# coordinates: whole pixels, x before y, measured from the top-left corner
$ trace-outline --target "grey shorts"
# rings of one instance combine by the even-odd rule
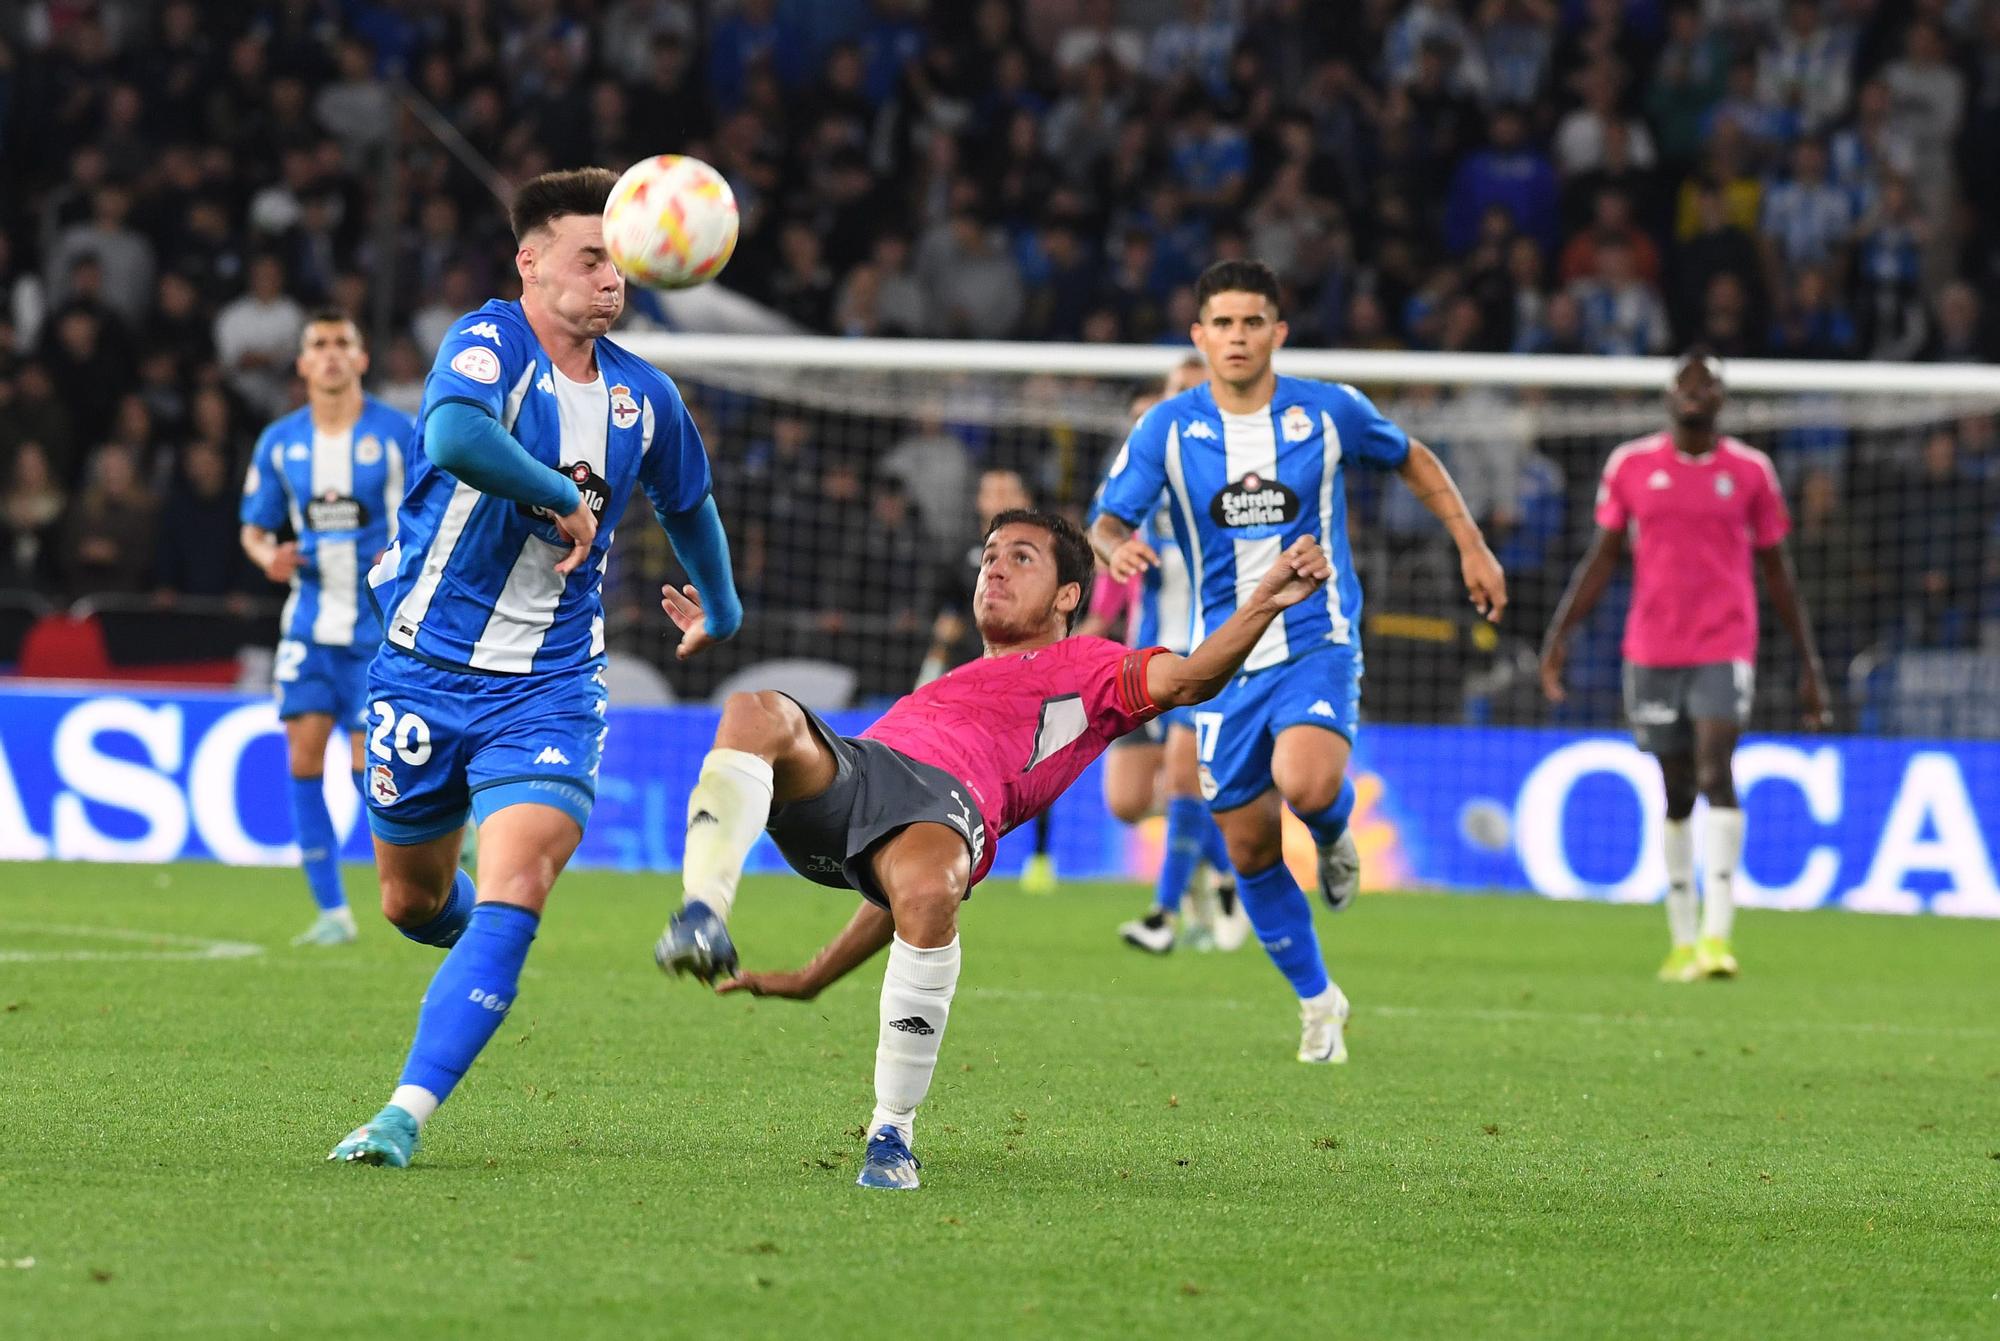
[[[889,901],[874,879],[870,858],[875,847],[913,823],[934,822],[950,828],[964,839],[972,865],[978,867],[985,839],[983,821],[967,799],[971,789],[946,771],[915,760],[878,741],[840,736],[811,710],[799,705],[815,732],[828,747],[837,763],[833,783],[816,796],[774,808],[766,828],[781,854],[796,872],[819,884],[856,890],[871,902],[887,909]]]
[[[1748,724],[1754,693],[1754,666],[1748,662],[1721,662],[1682,667],[1651,667],[1626,662],[1623,672],[1624,707],[1638,747],[1648,753],[1668,755],[1690,753],[1694,747],[1694,722],[1698,720],[1731,721],[1741,728]]]

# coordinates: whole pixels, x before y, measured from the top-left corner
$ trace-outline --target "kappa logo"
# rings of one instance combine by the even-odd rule
[[[536,383],[537,390],[547,394],[553,395],[555,391],[554,385],[551,375],[545,370]]]
[[[400,794],[388,765],[378,763],[370,769],[368,782],[370,798],[377,806],[388,807],[400,799]]]
[[[1314,702],[1308,710],[1308,715],[1330,718],[1335,718],[1336,714],[1329,701],[1321,699]]]
[[[715,815],[705,809],[696,812],[689,820],[689,829],[706,824],[711,825],[716,825],[720,823]]]
[[[1313,427],[1311,418],[1303,407],[1295,405],[1288,408],[1281,420],[1283,436],[1287,442],[1301,442],[1310,435]]]
[[[294,443],[287,449],[286,456],[290,460],[305,460],[310,458],[310,448],[304,443]]]
[[[1213,441],[1217,439],[1217,434],[1205,421],[1195,420],[1184,426],[1182,432],[1183,438]]]
[[[555,746],[545,746],[536,758],[534,762],[538,764],[549,764],[567,766],[571,762],[567,756]]]
[[[489,321],[481,321],[463,329],[460,334],[491,340],[495,346],[501,345],[502,341],[499,330],[495,324]]]
[[[1665,470],[1656,470],[1648,477],[1647,488],[1654,490],[1664,490],[1671,487],[1672,479]]]
[[[1719,497],[1728,498],[1733,494],[1735,487],[1733,477],[1727,474],[1719,474],[1715,480],[1715,492]]]

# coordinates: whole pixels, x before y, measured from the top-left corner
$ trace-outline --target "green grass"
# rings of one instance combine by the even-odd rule
[[[1664,940],[1658,911],[1495,898],[1377,897],[1321,927],[1356,1011],[1346,1069],[1297,1065],[1295,1006],[1261,953],[1147,959],[1117,945],[1111,928],[1138,905],[1134,891],[1085,885],[1046,900],[985,886],[966,911],[965,970],[934,1092],[917,1125],[926,1186],[915,1194],[867,1193],[852,1186],[870,1097],[878,967],[811,1004],[717,999],[659,977],[648,958],[672,882],[591,874],[565,877],[510,1017],[406,1173],[324,1164],[325,1150],[386,1097],[436,955],[371,920],[351,951],[284,949],[309,912],[294,874],[216,869],[0,866],[0,1336],[157,1337],[1017,1336],[1694,1337],[1994,1337],[2000,1323],[2000,925],[1826,914],[1744,915],[1741,982],[1671,989],[1650,980]],[[847,902],[793,880],[747,887],[736,926],[751,967],[800,960],[846,918]],[[259,942],[266,954],[213,960],[54,958],[163,948],[38,929],[55,924]]]

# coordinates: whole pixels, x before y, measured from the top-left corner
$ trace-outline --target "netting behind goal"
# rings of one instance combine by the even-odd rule
[[[1469,609],[1449,538],[1394,476],[1349,469],[1350,538],[1366,598],[1363,769],[1401,786],[1401,834],[1455,848],[1452,883],[1531,884],[1546,891],[1645,898],[1656,872],[1641,842],[1653,774],[1642,756],[1605,754],[1622,730],[1619,643],[1629,582],[1622,577],[1572,645],[1566,704],[1546,703],[1536,680],[1536,651],[1569,574],[1593,532],[1593,498],[1605,459],[1616,444],[1663,427],[1664,361],[1577,360],[1591,384],[1553,385],[1549,363],[1457,359],[1477,376],[1451,378],[1454,361],[1397,355],[1386,361],[1305,355],[1290,370],[1352,381],[1446,461],[1507,571],[1512,604],[1496,629]],[[755,342],[637,341],[677,378],[705,433],[750,615],[740,640],[710,660],[674,665],[649,588],[669,559],[664,551],[635,557],[621,536],[611,605],[613,650],[658,664],[681,699],[707,699],[738,685],[801,685],[824,704],[878,705],[912,687],[942,612],[965,614],[979,529],[976,495],[983,470],[1016,470],[1038,502],[1080,516],[1129,426],[1131,400],[1180,357],[1174,350],[1024,351],[1021,347],[908,345],[863,357],[875,366],[817,366],[824,359],[855,359],[854,343]],[[1906,771],[1913,738],[1971,743],[2000,737],[2000,544],[1993,490],[2000,482],[2000,378],[1890,370],[1915,385],[1887,387],[1822,366],[1793,389],[1764,390],[1737,367],[1722,426],[1772,456],[1794,518],[1792,552],[1832,685],[1841,755],[1830,765],[1805,741],[1739,758],[1739,786],[1782,775],[1792,783],[1748,804],[1785,850],[1809,851],[1828,825],[1886,823],[1900,793],[1860,796],[1866,774]],[[1797,730],[1799,664],[1787,635],[1765,608],[1752,740]],[[2000,802],[2000,767],[1982,745],[1948,755],[1976,806]],[[1532,849],[1522,808],[1554,801],[1559,861]],[[1911,842],[1962,841],[1920,815]],[[1812,768],[1842,770],[1835,801]],[[1839,879],[1854,888],[1873,848]],[[1570,769],[1565,789],[1535,777]],[[1550,764],[1572,740],[1583,754]]]

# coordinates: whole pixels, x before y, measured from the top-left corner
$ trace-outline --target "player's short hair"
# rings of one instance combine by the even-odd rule
[[[600,215],[618,178],[612,171],[597,166],[544,173],[527,181],[516,192],[510,211],[510,221],[518,245],[528,234],[566,215]]]
[[[1726,385],[1723,363],[1717,351],[1708,343],[1697,343],[1690,346],[1674,361],[1670,373],[1670,385],[1677,382],[1683,371],[1691,364],[1702,363],[1717,383]]]
[[[323,306],[312,311],[307,317],[301,329],[301,342],[306,332],[315,326],[331,324],[344,324],[354,328],[357,345],[366,348],[366,334],[362,330],[359,322],[343,309],[330,306]]]
[[[1226,292],[1247,292],[1265,297],[1275,309],[1280,308],[1281,296],[1278,278],[1269,265],[1257,260],[1243,259],[1216,262],[1203,271],[1197,282],[1195,293],[1198,313],[1205,310],[1207,302],[1215,295]]]
[[[1058,587],[1075,582],[1080,588],[1080,600],[1068,616],[1065,631],[1072,632],[1088,607],[1095,576],[1095,556],[1089,540],[1077,525],[1062,515],[1035,509],[1010,509],[997,514],[988,527],[985,538],[989,538],[1001,527],[1012,524],[1030,525],[1046,531],[1052,539],[1057,565]]]

